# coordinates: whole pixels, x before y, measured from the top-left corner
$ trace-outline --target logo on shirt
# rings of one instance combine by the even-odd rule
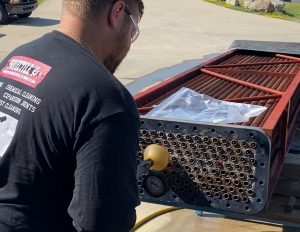
[[[7,64],[0,72],[0,76],[1,76],[12,79],[16,81],[20,82],[33,88],[36,88],[43,80],[51,69],[51,67],[45,64],[33,59],[27,57],[21,56],[14,56],[9,60]]]

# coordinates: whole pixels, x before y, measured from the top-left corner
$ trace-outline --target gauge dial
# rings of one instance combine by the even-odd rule
[[[150,175],[146,178],[145,183],[145,189],[149,195],[150,195],[157,198],[158,197],[162,196],[166,191],[166,185],[163,179],[162,179],[163,177],[156,175]]]

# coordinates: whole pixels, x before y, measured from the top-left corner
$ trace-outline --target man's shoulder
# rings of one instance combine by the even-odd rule
[[[6,65],[12,57],[24,57],[34,61],[30,63],[42,65],[48,67],[49,70],[35,90],[35,93],[43,98],[51,99],[51,101],[59,97],[60,100],[67,99],[74,103],[84,102],[85,105],[88,98],[90,103],[105,107],[107,110],[112,109],[129,109],[129,111],[136,111],[134,102],[131,96],[123,85],[91,54],[83,47],[65,36],[55,32],[52,32],[36,40],[26,44],[14,50],[3,62],[0,67]]]

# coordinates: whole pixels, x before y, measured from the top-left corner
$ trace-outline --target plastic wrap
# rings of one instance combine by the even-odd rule
[[[263,106],[254,105],[250,104],[236,103],[219,100],[216,99],[204,94],[200,94],[190,89],[183,87],[175,93],[156,106],[150,111],[146,115],[146,116],[155,118],[168,119],[190,120],[213,123],[230,123],[247,122],[251,117],[255,117],[264,112],[267,108]]]

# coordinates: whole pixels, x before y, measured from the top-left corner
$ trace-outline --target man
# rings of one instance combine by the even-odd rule
[[[59,29],[48,34],[37,40],[19,47],[6,57],[0,65],[0,201],[0,231],[44,232],[93,231],[128,231],[134,226],[136,218],[135,208],[139,203],[136,181],[136,162],[135,155],[138,144],[139,119],[135,104],[130,94],[112,74],[126,55],[132,42],[138,37],[138,24],[143,12],[143,4],[141,0],[63,0],[63,16]]]

